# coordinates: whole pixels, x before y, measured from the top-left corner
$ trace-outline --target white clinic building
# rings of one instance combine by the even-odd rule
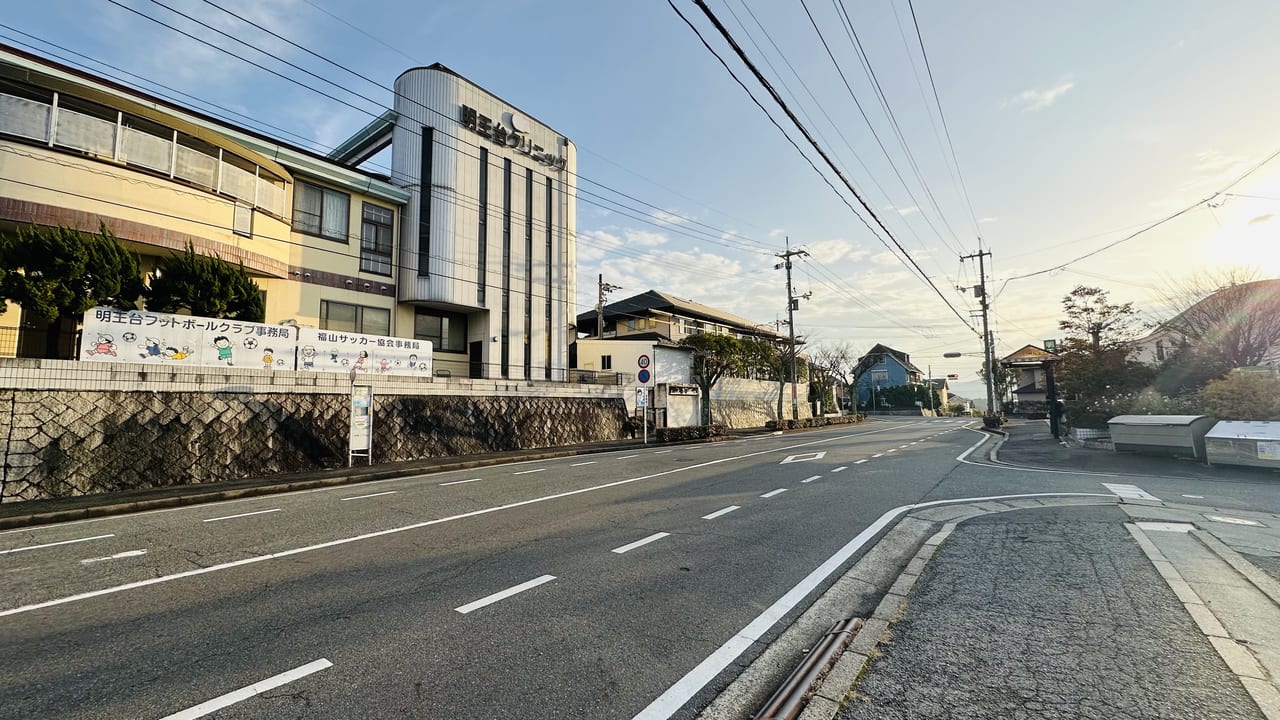
[[[391,183],[410,192],[399,222],[397,302],[414,307],[414,324],[438,339],[434,357],[475,377],[563,381],[567,378],[568,345],[574,336],[572,304],[575,293],[576,151],[569,139],[441,64],[407,70],[396,79],[394,107],[337,148],[329,158],[352,167],[391,147]]]

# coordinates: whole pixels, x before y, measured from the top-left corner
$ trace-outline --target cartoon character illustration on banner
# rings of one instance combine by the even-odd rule
[[[93,347],[86,353],[89,355],[109,355],[113,357],[117,357],[115,350],[114,337],[106,334],[99,334]]]
[[[214,338],[212,345],[217,351],[219,361],[224,361],[229,366],[233,366],[233,348],[231,340],[226,336],[218,336]]]
[[[139,346],[143,351],[139,356],[145,359],[148,358],[156,358],[164,355],[160,340],[152,337],[146,337],[144,345]]]
[[[316,353],[315,346],[307,345],[301,348],[300,353],[302,361],[301,366],[301,370],[314,370]]]

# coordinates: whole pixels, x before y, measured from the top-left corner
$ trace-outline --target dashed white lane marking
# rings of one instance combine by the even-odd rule
[[[5,550],[0,550],[0,555],[10,554],[15,553],[51,547],[78,543],[114,537],[114,533],[75,539],[43,544],[9,549]]]
[[[1184,494],[1181,496],[1185,498],[1198,499],[1204,499],[1205,496],[1200,495],[1188,494]]]
[[[629,459],[633,458],[638,457],[637,453],[632,455],[622,456],[615,459],[621,460],[624,459]]]
[[[920,441],[916,441],[909,443],[909,445],[915,445],[920,444]]]
[[[463,480],[447,482],[438,484],[441,486],[447,486],[467,483],[476,482],[482,480],[482,478],[473,478],[471,479]]]
[[[849,468],[846,466],[835,467],[831,472],[833,473],[837,473],[845,470]]]
[[[1160,499],[1136,486],[1129,484],[1107,483],[1101,483],[1107,490],[1122,498],[1155,501],[1159,501]]]
[[[853,462],[855,463],[853,464],[862,464],[867,462],[869,460],[864,458]]]
[[[821,475],[815,475],[801,481],[801,483],[809,483],[822,477]]]
[[[594,464],[598,461],[587,461],[585,462],[575,463],[570,466],[572,467],[576,467]]]
[[[384,491],[384,492],[341,498],[343,501],[363,499],[388,495],[397,494],[398,491]]]
[[[144,549],[125,551],[109,556],[80,560],[81,564],[90,564],[118,559],[142,556],[148,552]]]
[[[711,520],[722,516],[741,508],[739,506],[728,506],[702,517],[705,520]]]
[[[519,475],[535,473],[542,472],[546,470],[546,468],[539,468],[535,469],[529,470],[512,473],[514,475]]]
[[[618,554],[623,554],[629,551],[656,541],[669,536],[671,533],[663,532],[659,532],[628,544],[615,548],[611,552]]]
[[[901,446],[900,445],[898,449],[905,449],[909,447],[911,445],[909,444],[905,444]]]
[[[655,451],[654,454],[664,454],[669,453],[674,451],[670,449],[667,450]]]
[[[787,491],[787,488],[779,488],[761,495],[760,498],[770,498],[777,495]]]
[[[873,454],[872,458],[880,458],[884,456],[884,453]]]
[[[455,611],[461,614],[466,614],[533,588],[556,579],[553,575],[544,575],[534,579],[506,589],[472,602],[455,608]]]
[[[891,453],[893,453],[897,451],[897,448],[891,448],[886,451],[886,454]]]
[[[323,658],[279,674],[232,692],[163,718],[160,720],[195,720],[239,702],[333,666],[330,661]]]
[[[203,522],[211,522],[246,517],[257,515],[279,512],[279,508],[250,512],[212,518],[204,519]]]

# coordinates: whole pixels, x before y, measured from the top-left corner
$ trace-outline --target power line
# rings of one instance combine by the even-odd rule
[[[729,45],[784,112],[805,138],[893,243],[939,297],[964,325],[974,330],[969,323],[943,294],[919,266],[848,179],[835,165],[828,155],[816,141],[746,55],[703,0],[694,0],[695,4],[704,12]],[[677,8],[672,0],[668,0],[669,5],[694,32],[708,49],[719,59],[719,55],[712,50],[700,33]],[[877,234],[876,238],[884,244],[884,240]],[[855,211],[862,223],[867,223]]]

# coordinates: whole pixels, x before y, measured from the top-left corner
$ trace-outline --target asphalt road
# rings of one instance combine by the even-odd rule
[[[1147,492],[1199,496],[1207,508],[1280,503],[1264,486],[1091,476],[978,465],[977,452],[956,460],[986,436],[955,421],[903,419],[746,441],[654,448],[459,471],[0,533],[0,718],[574,718],[689,717],[870,544],[893,510],[919,502],[1026,493],[1109,493],[1103,483],[1136,485]]]

